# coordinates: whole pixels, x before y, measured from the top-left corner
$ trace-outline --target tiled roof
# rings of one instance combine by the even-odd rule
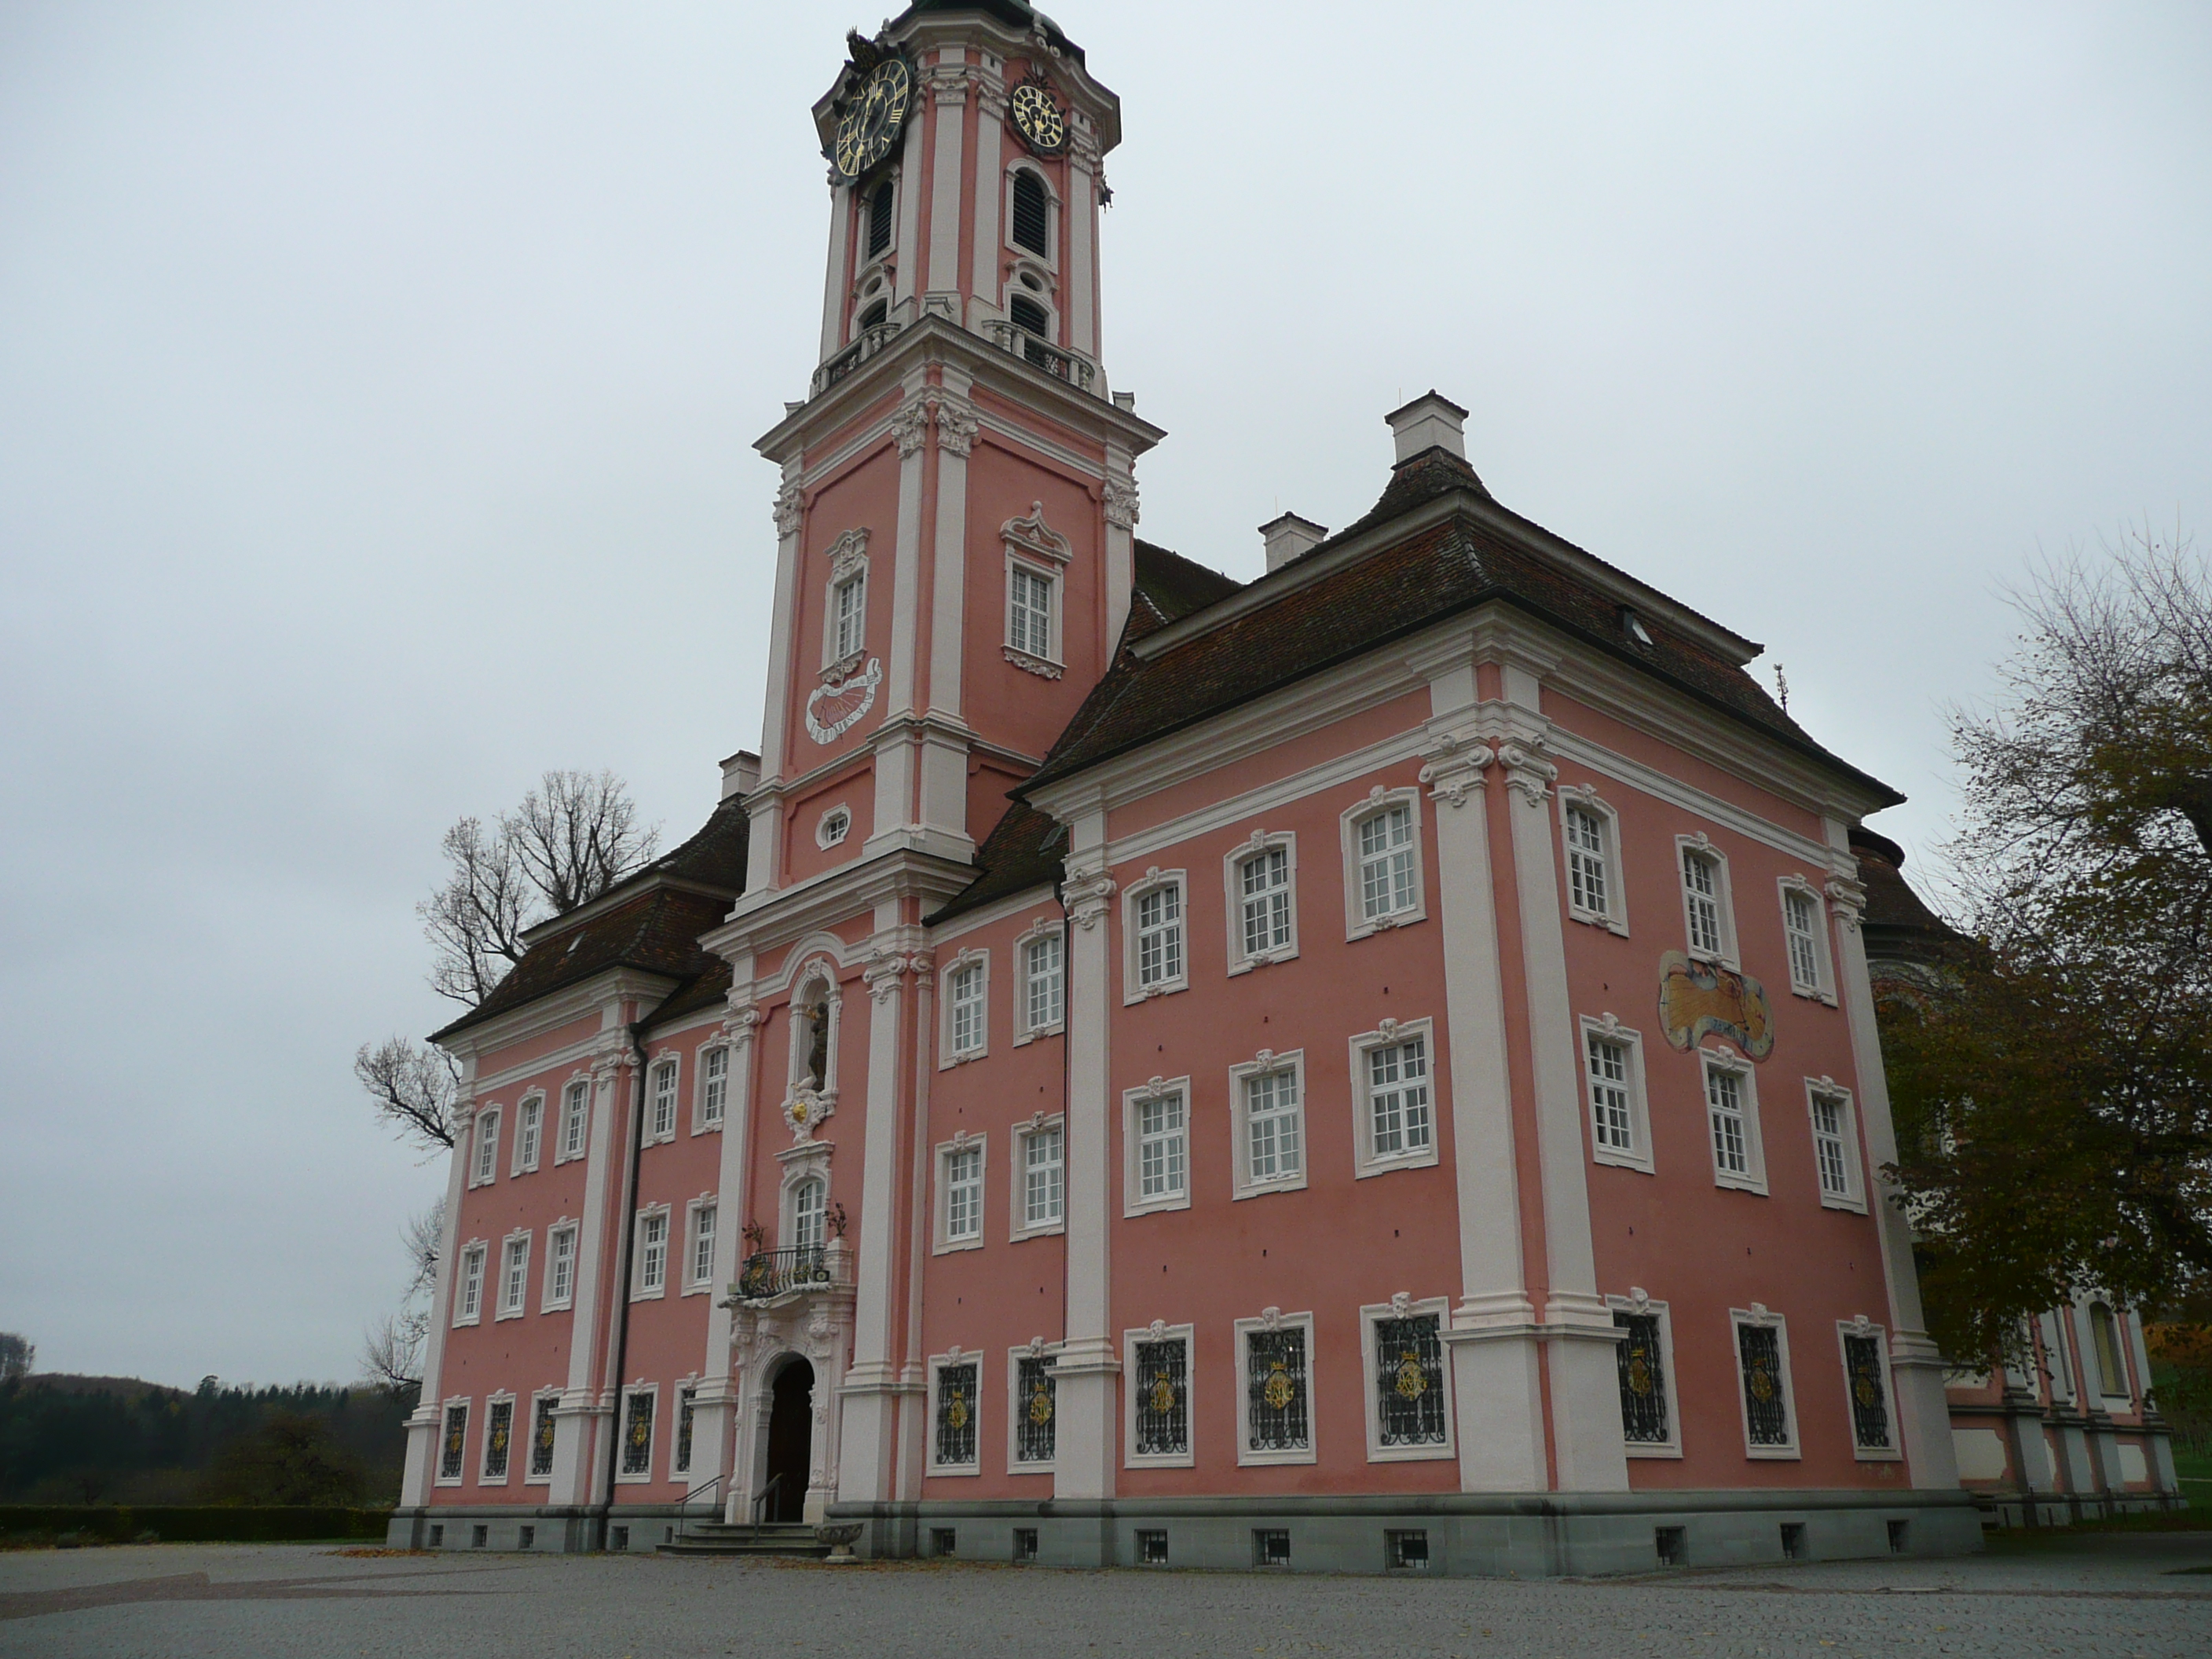
[[[1903,877],[1904,850],[1887,837],[1860,826],[1850,830],[1850,845],[1856,860],[1860,880],[1866,890],[1866,907],[1861,926],[1869,957],[1924,957],[1963,937],[1933,911]]]

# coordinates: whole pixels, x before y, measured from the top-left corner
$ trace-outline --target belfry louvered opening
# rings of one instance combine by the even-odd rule
[[[1041,177],[1027,169],[1017,172],[1013,181],[1011,225],[1013,245],[1042,257],[1049,257],[1048,193]]]
[[[1048,337],[1050,331],[1048,313],[1036,301],[1018,295],[1010,299],[1008,307],[1009,319],[1017,327],[1038,337]]]
[[[892,183],[887,180],[877,187],[868,199],[866,246],[867,258],[873,258],[887,252],[891,245],[895,191]]]

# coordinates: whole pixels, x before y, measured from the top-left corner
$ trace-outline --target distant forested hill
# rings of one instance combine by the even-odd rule
[[[129,1378],[35,1374],[0,1383],[0,1503],[245,1504],[376,1504],[397,1501],[406,1417],[414,1400],[374,1388],[343,1389],[308,1384],[262,1389],[225,1387],[210,1376],[190,1392]]]

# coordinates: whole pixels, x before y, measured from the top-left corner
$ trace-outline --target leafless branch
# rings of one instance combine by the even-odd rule
[[[518,811],[501,818],[501,832],[532,883],[556,915],[589,902],[653,857],[659,844],[657,828],[640,828],[623,781],[609,770],[594,775],[574,771],[545,773],[539,788],[527,793]]]
[[[534,908],[531,881],[504,827],[488,834],[477,818],[463,818],[447,832],[441,845],[450,867],[446,884],[416,908],[434,953],[429,981],[439,994],[470,1006],[478,1006],[523,955],[521,935],[531,922]]]
[[[455,1142],[452,1109],[459,1076],[455,1061],[442,1050],[428,1045],[420,1046],[395,1036],[373,1049],[364,1043],[356,1054],[354,1073],[373,1100],[374,1111],[403,1139],[414,1141],[428,1151],[452,1147]]]

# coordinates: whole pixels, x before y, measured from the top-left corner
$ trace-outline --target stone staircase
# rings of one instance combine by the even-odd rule
[[[718,1521],[694,1520],[684,1524],[672,1541],[659,1545],[659,1553],[690,1556],[781,1557],[823,1559],[830,1556],[831,1546],[818,1540],[812,1525],[796,1523],[733,1524]]]

